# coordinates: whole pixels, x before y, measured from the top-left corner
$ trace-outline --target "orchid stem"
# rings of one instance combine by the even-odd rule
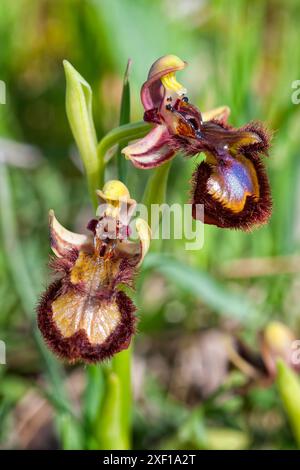
[[[124,450],[131,449],[132,431],[132,395],[131,372],[131,367],[133,351],[132,345],[127,349],[117,354],[112,361],[112,368],[118,381],[121,392],[119,407],[119,432],[120,442]],[[128,59],[127,65],[124,76],[120,112],[120,127],[112,131],[113,135],[119,137],[117,152],[117,163],[118,179],[126,184],[128,166],[121,152],[122,144],[127,145],[130,140],[144,136],[148,131],[149,126],[143,122],[139,122],[130,124],[130,88],[129,77],[132,60]],[[125,129],[126,134],[125,138],[122,142],[122,137]]]
[[[98,437],[101,448],[129,450],[131,446],[132,422],[132,400],[131,377],[132,347],[117,354],[112,361],[112,370],[107,372],[106,385],[106,395],[104,398],[100,412],[99,420],[97,424],[98,430]],[[102,170],[100,174],[104,175],[105,166],[108,160],[106,157],[107,152],[114,146],[119,146],[132,140],[143,137],[151,127],[146,123],[140,122],[129,124],[124,124],[114,129],[104,136],[98,145],[97,150],[99,165]],[[118,164],[118,177],[121,178],[120,167]]]
[[[66,110],[71,129],[82,159],[85,170],[87,183],[92,204],[96,210],[97,206],[96,190],[102,188],[105,180],[105,166],[113,152],[108,155],[109,150],[116,146],[118,150],[130,141],[143,137],[151,129],[150,125],[142,121],[130,124],[125,122],[130,120],[130,94],[128,78],[130,66],[129,60],[124,78],[124,86],[121,107],[120,126],[114,129],[104,136],[98,144],[92,111],[92,91],[90,85],[68,61],[64,61],[64,66],[66,78]],[[131,440],[131,402],[132,404],[130,371],[132,354],[131,348],[116,355],[111,364],[110,368],[106,369],[103,400],[98,404],[93,423],[96,438],[99,446],[108,449],[129,449]],[[125,171],[126,167],[119,152],[117,163],[119,178],[125,180],[126,176]],[[91,391],[100,380],[94,380],[94,374],[90,374],[89,391]],[[99,366],[96,379],[99,379],[105,367]]]
[[[121,126],[130,123],[130,87],[129,76],[132,63],[131,59],[128,59],[123,81],[123,88],[121,102],[119,124]],[[123,182],[126,186],[127,181],[128,163],[124,158],[124,156],[122,155],[120,146],[118,146],[118,150],[116,154],[117,165],[118,173],[119,180]],[[124,144],[127,145],[127,142]]]
[[[120,126],[107,133],[98,144],[96,132],[92,114],[92,91],[90,86],[68,61],[64,61],[64,65],[66,77],[66,110],[71,129],[79,150],[85,169],[87,183],[92,203],[96,210],[97,204],[96,190],[102,188],[105,180],[105,166],[113,152],[107,153],[115,146],[119,149],[117,157],[118,179],[126,180],[126,165],[120,152],[123,144],[142,137],[151,129],[150,125],[142,121],[134,123],[127,123],[130,118],[130,92],[128,78],[130,66],[129,60],[124,78],[124,84],[121,107]],[[130,448],[131,438],[131,413],[132,409],[131,378],[130,374],[132,353],[131,348],[116,355],[111,364],[111,370],[106,371],[105,392],[102,402],[99,406],[94,425],[100,447],[110,449],[120,448],[124,450]],[[99,375],[102,369],[98,368]]]

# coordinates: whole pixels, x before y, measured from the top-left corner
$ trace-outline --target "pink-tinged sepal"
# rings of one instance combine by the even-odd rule
[[[167,127],[163,125],[160,125],[155,127],[143,138],[132,144],[125,147],[122,151],[126,158],[131,160],[134,166],[138,168],[147,169],[153,168],[160,165],[173,157],[175,152],[169,145],[170,136]]]

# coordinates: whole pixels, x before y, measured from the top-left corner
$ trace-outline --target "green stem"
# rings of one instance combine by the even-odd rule
[[[124,181],[126,177],[126,167],[124,158],[120,153],[120,148],[130,141],[143,137],[152,127],[143,121],[130,124],[125,123],[130,119],[130,94],[128,78],[130,62],[129,60],[124,78],[124,83],[120,119],[121,126],[109,132],[97,145],[97,138],[92,113],[92,91],[90,86],[68,61],[64,61],[66,80],[66,110],[71,129],[84,165],[88,187],[92,203],[96,210],[97,204],[96,189],[102,188],[104,183],[105,166],[108,160],[107,153],[113,146],[118,146],[117,166],[120,179]],[[106,370],[103,400],[99,403],[93,426],[95,431],[95,435],[101,447],[109,449],[129,449],[130,445],[131,415],[131,381],[130,377],[131,351],[129,350],[120,353],[113,359],[111,367]],[[89,397],[93,396],[100,379],[103,367],[96,369],[90,368],[87,388]]]
[[[145,190],[143,197],[143,202],[148,208],[150,210],[152,204],[161,204],[165,202],[166,198],[167,185],[169,173],[171,166],[172,160],[169,161],[155,169],[149,178]]]
[[[169,172],[172,164],[172,160],[171,160],[156,168],[153,172],[149,178],[144,192],[143,199],[143,204],[147,205],[148,212],[148,216],[149,224],[154,232],[157,227],[152,227],[151,220],[151,206],[154,204],[163,204],[166,200],[167,187]]]
[[[112,361],[112,369],[118,379],[121,391],[120,404],[120,411],[119,420],[120,430],[119,432],[123,446],[122,450],[129,450],[131,447],[132,435],[132,398],[131,375],[131,366],[133,349],[131,345],[129,348],[115,355]]]
[[[133,348],[132,344],[128,349],[121,352],[114,356],[112,363],[112,370],[111,374],[115,374],[115,379],[118,383],[119,388],[121,392],[119,400],[115,405],[119,409],[118,421],[119,419],[118,432],[118,439],[120,448],[127,450],[131,448],[132,432],[132,396],[131,373],[131,368]],[[130,124],[130,91],[129,76],[131,61],[129,58],[127,65],[123,82],[123,89],[121,102],[120,119],[120,128],[113,130],[114,136],[118,138],[117,164],[118,176],[119,180],[126,184],[128,164],[121,152],[122,146],[127,145],[129,140],[141,137],[149,131],[149,126],[142,122]],[[123,135],[125,126],[126,137],[122,142],[121,134]]]
[[[100,410],[100,414],[97,425],[96,433],[100,448],[104,450],[127,450],[129,447],[128,438],[121,426],[120,418],[122,415],[122,398],[123,392],[118,375],[112,370],[108,370],[106,373],[106,391],[103,405]]]
[[[97,438],[101,449],[118,449],[127,450],[131,448],[132,408],[131,372],[132,346],[126,350],[119,353],[112,360],[111,369],[106,371],[105,392],[95,424]],[[108,151],[117,144],[119,146],[129,141],[143,137],[149,131],[150,126],[143,122],[138,122],[131,124],[124,124],[114,129],[102,138],[97,149],[98,159],[103,168],[102,174],[104,177],[104,170],[106,162],[105,157]],[[91,191],[95,191],[98,188],[91,186]],[[119,178],[121,178],[120,170],[120,166],[118,165]],[[89,183],[93,186],[93,180]]]

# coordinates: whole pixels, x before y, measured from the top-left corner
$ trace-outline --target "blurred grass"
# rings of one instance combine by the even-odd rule
[[[300,6],[296,0],[213,1],[141,0],[134,2],[127,0],[20,0],[16,2],[2,0],[0,7],[0,40],[3,46],[0,58],[0,77],[7,85],[7,105],[0,105],[0,136],[36,145],[44,156],[35,167],[16,168],[0,147],[1,201],[0,290],[1,299],[0,338],[7,342],[7,366],[0,366],[0,437],[4,447],[14,428],[14,408],[35,384],[42,395],[46,390],[50,405],[55,409],[60,431],[56,447],[93,447],[96,436],[92,436],[93,420],[101,398],[101,374],[90,368],[83,409],[76,413],[73,401],[65,398],[64,383],[75,368],[62,368],[45,349],[34,325],[34,307],[37,297],[49,280],[46,264],[48,254],[47,211],[51,206],[65,225],[76,230],[82,230],[91,210],[76,151],[65,113],[65,83],[61,60],[68,59],[92,86],[94,100],[94,115],[98,137],[119,124],[123,74],[128,58],[132,58],[131,77],[131,120],[142,119],[139,89],[153,60],[166,53],[174,53],[189,61],[189,66],[180,78],[188,86],[190,99],[203,109],[225,104],[232,108],[231,123],[239,126],[252,119],[263,119],[274,132],[273,146],[267,164],[272,186],[274,209],[270,224],[250,234],[205,227],[205,244],[199,252],[184,252],[185,239],[163,241],[163,251],[171,256],[162,258],[154,253],[146,260],[147,276],[141,276],[137,297],[142,309],[138,344],[158,332],[165,333],[177,326],[180,331],[195,330],[201,326],[219,326],[226,318],[246,319],[242,329],[255,345],[255,331],[272,318],[279,318],[293,327],[299,336],[300,322],[299,273],[280,272],[276,275],[231,280],[220,276],[220,266],[238,258],[269,257],[298,254],[300,233],[299,206],[299,139],[300,107],[291,103],[291,83],[300,77],[300,50],[298,46]],[[141,411],[136,411],[134,437],[137,446],[162,445],[180,423],[179,415],[189,422],[189,410],[172,402],[166,391],[150,388],[148,398],[153,407],[168,410],[168,417],[154,420],[151,435]],[[276,437],[271,433],[263,439],[248,417],[262,406],[262,395],[244,396],[240,409],[230,416],[224,409],[224,421],[216,419],[216,402],[206,411],[208,422],[241,430],[240,415],[252,438],[246,446],[293,447],[294,442],[283,423]],[[177,157],[169,172],[168,201],[184,203],[188,201],[189,180],[196,161]],[[128,167],[127,182],[133,190],[133,197],[141,198],[149,173]],[[166,279],[167,293],[153,305],[147,297],[146,286],[159,275]],[[185,314],[176,326],[169,322],[166,312],[175,298]],[[269,400],[267,408],[283,413],[271,390],[266,391]],[[109,175],[116,176],[114,158],[108,168]],[[73,425],[79,432],[71,435],[69,430]]]

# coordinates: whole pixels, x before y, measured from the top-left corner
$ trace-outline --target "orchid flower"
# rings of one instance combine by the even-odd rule
[[[126,158],[131,160],[135,168],[150,169],[163,164],[174,157],[176,153],[180,152],[187,156],[194,156],[203,152],[206,158],[197,167],[192,178],[192,214],[195,219],[201,218],[196,208],[200,204],[204,205],[204,222],[225,228],[237,228],[247,230],[266,222],[269,218],[272,206],[268,178],[260,154],[267,154],[270,139],[269,134],[260,122],[252,122],[240,128],[234,128],[227,123],[230,110],[226,105],[202,114],[194,105],[190,104],[184,87],[176,80],[175,73],[184,69],[186,63],[174,55],[167,55],[157,60],[150,69],[147,81],[143,85],[141,91],[141,100],[145,110],[144,120],[155,125],[145,137],[129,145],[122,150]]]
[[[130,241],[128,235],[130,231],[129,223],[137,202],[131,199],[127,187],[119,181],[106,182],[102,191],[97,191],[102,210],[99,217],[90,221],[87,227],[92,234],[79,234],[68,231],[57,220],[52,209],[49,214],[50,236],[51,247],[57,258],[52,262],[52,269],[61,276],[52,283],[43,296],[38,307],[38,325],[49,347],[59,356],[73,362],[80,360],[86,362],[95,362],[103,360],[128,347],[135,328],[136,321],[134,304],[125,292],[119,288],[123,285],[133,286],[133,278],[149,247],[150,239],[150,230],[144,219],[135,219],[135,226],[138,237],[138,241]],[[125,205],[126,215],[121,214]]]

